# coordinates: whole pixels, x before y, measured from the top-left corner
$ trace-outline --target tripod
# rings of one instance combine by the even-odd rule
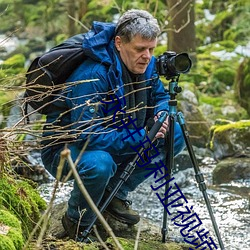
[[[190,140],[183,115],[181,112],[177,112],[177,104],[176,95],[182,91],[181,87],[178,86],[178,82],[179,76],[175,79],[173,78],[169,83],[169,92],[170,96],[169,105],[169,112],[168,116],[169,122],[169,131],[167,140],[168,150],[166,157],[166,165],[168,166],[169,174],[167,179],[169,180],[171,177],[171,172],[173,168],[174,164],[174,125],[176,118],[176,116],[181,128],[184,138],[189,155],[194,168],[196,181],[197,181],[199,188],[203,195],[206,205],[208,211],[213,225],[214,230],[218,240],[221,250],[225,250],[218,228],[211,206],[206,190],[206,186],[203,175],[200,170]],[[164,243],[166,242],[167,226],[167,212],[164,208],[163,220],[162,235],[162,242]],[[165,186],[165,194],[169,188],[169,182],[167,182]],[[168,203],[167,197],[164,201],[164,205]]]
[[[170,96],[169,105],[169,113],[165,112],[162,112],[159,118],[155,123],[150,131],[148,135],[149,141],[152,141],[168,115],[169,119],[168,146],[169,146],[168,151],[166,158],[166,162],[170,173],[168,176],[169,180],[171,177],[171,170],[173,169],[174,161],[174,127],[175,119],[177,116],[186,144],[195,172],[195,177],[204,198],[211,219],[221,250],[225,250],[216,222],[206,191],[206,187],[203,176],[199,169],[197,161],[191,145],[188,133],[186,127],[183,115],[179,111],[178,114],[176,110],[177,104],[176,95],[182,91],[181,87],[178,86],[178,76],[176,80],[172,79],[169,84],[169,92]],[[147,147],[151,144],[148,141],[143,149],[142,147],[139,152],[135,157],[126,167],[121,175],[118,183],[106,200],[99,209],[101,213],[105,210],[112,200],[122,185],[130,176],[136,167],[137,162],[140,158],[140,156]],[[167,212],[164,208],[163,220],[162,235],[162,242],[165,243],[166,241],[167,227]],[[87,238],[91,231],[97,219],[96,215],[90,224],[81,235],[84,242]],[[169,181],[165,186],[165,192],[169,187]],[[168,200],[163,201],[167,204]]]
[[[138,160],[139,162],[140,156],[144,150],[150,146],[150,142],[153,141],[154,138],[160,128],[167,117],[167,113],[163,112],[153,126],[148,135],[148,138],[150,140],[146,142],[144,148],[142,147],[139,151],[139,152],[135,157],[126,167],[120,177],[120,179],[117,185],[116,186],[109,195],[105,202],[104,202],[99,210],[101,213],[105,210],[116,194],[124,182],[129,178],[136,167]],[[97,219],[96,215],[93,220],[84,232],[82,233],[83,241],[87,240],[87,238],[93,227]]]

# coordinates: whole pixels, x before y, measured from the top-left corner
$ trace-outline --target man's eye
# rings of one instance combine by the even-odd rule
[[[142,48],[137,48],[136,51],[139,52],[143,52],[145,50]]]

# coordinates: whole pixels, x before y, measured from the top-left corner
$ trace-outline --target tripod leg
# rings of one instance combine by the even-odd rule
[[[174,164],[174,124],[175,120],[174,116],[170,114],[168,118],[169,120],[169,130],[167,138],[167,150],[166,161],[166,165],[168,169],[168,174],[166,178],[167,182],[165,186],[165,191],[166,193],[169,188],[169,184],[168,180],[172,179],[171,178],[172,171]],[[168,230],[167,225],[168,215],[166,210],[164,208],[163,219],[163,224],[161,232],[162,232],[162,242],[165,243],[166,241],[166,237]],[[166,206],[168,203],[168,199],[167,199],[164,202]]]
[[[212,209],[206,190],[206,184],[205,184],[203,175],[200,170],[198,164],[197,160],[194,153],[189,137],[189,134],[187,130],[183,114],[180,112],[178,112],[177,115],[178,120],[181,127],[186,144],[189,155],[194,168],[196,181],[197,181],[199,188],[203,195],[213,226],[215,232],[220,246],[221,250],[225,249],[222,241],[218,227],[213,213]]]

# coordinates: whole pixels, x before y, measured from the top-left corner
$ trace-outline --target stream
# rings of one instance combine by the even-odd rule
[[[206,190],[221,237],[226,250],[250,250],[250,200],[249,196],[250,190],[250,180],[242,180],[236,181],[226,184],[216,185],[212,185],[212,171],[216,164],[213,159],[209,157],[205,157],[202,161],[200,167],[204,177],[207,188]],[[216,243],[218,249],[220,249],[206,205],[202,194],[197,185],[194,174],[194,170],[191,166],[187,168],[173,173],[174,180],[178,185],[188,201],[189,207],[193,204],[193,211],[197,213],[202,222],[202,228],[209,230],[209,235]],[[132,208],[138,211],[142,217],[149,219],[151,222],[160,228],[162,228],[163,206],[150,186],[154,183],[154,179],[150,178],[140,185],[135,192],[131,193],[129,197],[133,202]],[[58,190],[55,203],[59,203],[68,199],[72,186],[72,182],[68,182]],[[168,225],[169,230],[168,237],[177,242],[183,242],[183,238],[178,227],[177,228],[169,218]],[[40,185],[39,189],[42,196],[46,201],[50,201],[51,193],[54,183],[54,181]],[[162,190],[164,194],[164,188]],[[210,249],[216,249],[214,247]]]

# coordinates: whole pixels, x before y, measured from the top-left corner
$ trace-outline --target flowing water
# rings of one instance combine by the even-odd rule
[[[201,170],[205,179],[209,201],[213,210],[213,214],[217,223],[222,240],[226,250],[250,250],[250,202],[249,198],[250,188],[250,180],[232,182],[227,184],[212,186],[212,171],[215,166],[215,162],[210,158],[205,158],[202,162]],[[207,230],[219,249],[219,245],[217,239],[202,193],[197,186],[197,183],[194,176],[194,168],[189,168],[177,172],[173,174],[174,180],[178,185],[188,201],[189,207],[193,204],[193,211],[197,213],[202,222],[202,227]],[[164,208],[154,192],[150,186],[154,183],[154,179],[150,178],[141,184],[135,192],[131,193],[129,198],[133,201],[133,208],[139,211],[140,215],[148,219],[161,228]],[[169,217],[168,224],[169,232],[168,237],[178,242],[184,241],[180,231],[180,227],[175,226]],[[60,187],[57,194],[56,203],[67,200],[69,197],[72,186],[71,182]],[[40,185],[40,191],[45,200],[49,201],[53,187],[53,182]],[[162,191],[164,194],[164,187]]]

